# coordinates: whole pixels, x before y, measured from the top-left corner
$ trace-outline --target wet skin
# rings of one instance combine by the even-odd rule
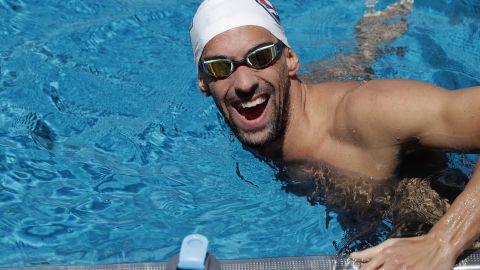
[[[287,163],[300,160],[324,164],[333,170],[362,181],[382,182],[398,175],[405,153],[411,153],[422,149],[476,153],[480,151],[480,87],[449,91],[422,82],[403,80],[381,80],[365,82],[330,82],[318,84],[303,84],[296,75],[299,65],[295,53],[289,48],[285,48],[282,57],[271,66],[260,70],[242,66],[226,79],[215,80],[199,72],[199,84],[203,94],[212,96],[221,112],[240,140],[256,153],[262,156]],[[390,241],[359,254],[353,254],[356,259],[370,261],[364,269],[376,269],[381,267],[399,269],[405,266],[413,266],[422,269],[451,269],[458,255],[480,236],[480,176],[477,168],[469,183],[447,212],[426,236]],[[276,43],[276,38],[262,28],[254,26],[243,26],[224,32],[210,41],[205,48],[203,58],[223,56],[236,60],[243,59],[251,49],[266,42]],[[261,116],[252,120],[247,119],[238,109],[239,102],[245,105],[252,104],[261,96],[266,97],[267,103],[263,103]]]

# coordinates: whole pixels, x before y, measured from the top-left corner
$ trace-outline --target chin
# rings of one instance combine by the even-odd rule
[[[239,132],[235,130],[234,131],[235,134],[241,143],[246,146],[251,147],[261,147],[276,140],[279,134],[275,134],[274,130],[272,129],[268,129],[270,130],[265,130],[253,132]]]

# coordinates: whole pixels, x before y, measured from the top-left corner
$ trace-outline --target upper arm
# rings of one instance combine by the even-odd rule
[[[414,140],[427,147],[468,152],[480,151],[480,87],[450,91],[425,83],[417,81],[397,80],[380,80],[369,82],[353,92],[349,95],[345,104],[348,118],[352,119],[352,125],[361,130],[365,142],[372,146],[386,146],[394,144],[400,144]]]

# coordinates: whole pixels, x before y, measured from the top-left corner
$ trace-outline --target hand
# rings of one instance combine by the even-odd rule
[[[432,234],[428,234],[423,236],[408,238],[396,238],[388,239],[383,243],[374,247],[358,252],[352,253],[351,258],[356,261],[367,262],[360,270],[369,270],[380,269],[385,270],[396,269],[418,269],[425,270],[429,269],[442,270],[451,270],[455,266],[456,254],[450,251],[446,243],[442,242],[442,239]]]

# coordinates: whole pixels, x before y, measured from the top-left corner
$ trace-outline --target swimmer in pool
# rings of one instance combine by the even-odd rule
[[[299,62],[284,33],[279,16],[272,4],[265,0],[206,0],[199,7],[193,19],[190,31],[195,63],[198,68],[198,82],[200,89],[205,96],[211,96],[230,127],[240,141],[256,155],[284,164],[303,162],[310,164],[321,164],[329,174],[341,176],[355,187],[355,183],[389,183],[403,173],[413,178],[416,172],[405,169],[406,159],[414,157],[411,163],[443,160],[439,151],[454,151],[468,153],[480,153],[480,86],[450,91],[423,82],[408,80],[333,81],[314,84],[304,83],[297,74]],[[452,269],[458,256],[480,237],[480,171],[477,167],[465,188],[443,215],[425,235],[408,238],[392,238],[379,245],[351,255],[354,259],[367,262],[362,269]]]

